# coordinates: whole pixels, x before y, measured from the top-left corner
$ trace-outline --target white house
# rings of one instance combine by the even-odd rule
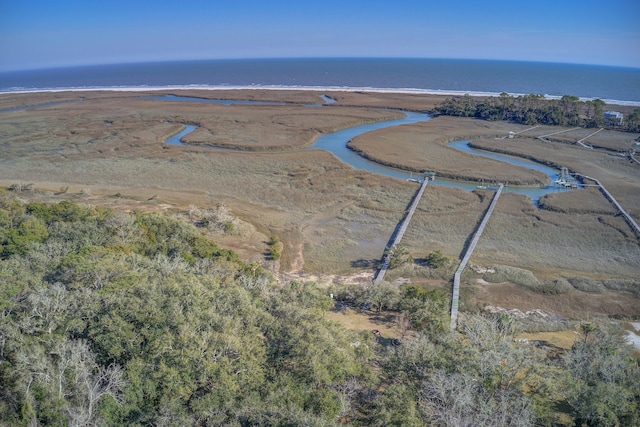
[[[615,123],[620,124],[623,122],[623,114],[619,112],[615,111],[607,111],[605,112],[604,113],[604,119]]]

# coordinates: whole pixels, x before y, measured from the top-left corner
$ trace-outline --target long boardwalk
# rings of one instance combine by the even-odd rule
[[[466,266],[477,244],[492,213],[504,186],[503,184],[499,184],[499,187],[494,196],[483,218],[481,223],[476,232],[458,268],[455,273],[454,278],[453,291],[451,305],[451,315],[450,330],[454,331],[457,325],[459,300],[460,280],[462,272]]]
[[[585,148],[592,149],[594,148],[590,145],[584,143],[585,140],[591,137],[604,130],[604,128],[601,128],[596,131],[577,141],[575,142],[578,144],[584,147]]]
[[[543,135],[536,137],[539,139],[543,139],[547,137],[572,131],[580,129],[583,129],[579,127],[574,127],[576,128],[567,129]]]
[[[397,245],[401,240],[404,234],[415,211],[429,180],[425,178],[420,187],[420,188],[414,197],[413,201],[392,242],[391,247]],[[390,263],[390,256],[386,254],[382,266],[375,277],[372,283],[378,283],[383,280]]]
[[[635,231],[640,237],[640,227],[628,213],[624,209],[612,195],[606,189],[599,180],[585,175],[579,174],[575,174],[589,180],[594,181],[604,195],[618,210],[623,216],[631,227],[635,230]]]

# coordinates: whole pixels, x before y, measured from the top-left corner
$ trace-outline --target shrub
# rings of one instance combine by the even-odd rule
[[[282,246],[282,242],[278,242],[270,246],[269,253],[270,257],[274,260],[278,260],[281,258]]]
[[[435,269],[440,268],[445,266],[449,263],[449,259],[439,250],[436,250],[428,255],[425,259],[425,264],[430,267]]]
[[[95,209],[90,207],[79,205],[66,200],[55,204],[48,205],[40,203],[31,203],[26,206],[26,211],[30,214],[42,220],[49,225],[55,221],[64,222],[78,222],[86,220],[97,213]]]
[[[8,229],[4,234],[4,238],[0,237],[0,255],[5,258],[13,254],[23,255],[27,253],[28,248],[32,243],[43,242],[49,237],[49,233],[46,227],[41,220],[33,217],[26,218],[16,227]]]
[[[595,279],[578,276],[568,278],[568,280],[574,288],[584,292],[599,293],[605,292],[606,290],[610,290],[628,292],[632,293],[635,296],[640,298],[640,281],[632,279],[607,279],[600,281]]]
[[[493,283],[510,282],[519,285],[535,292],[547,294],[564,294],[570,292],[573,288],[567,279],[561,278],[550,281],[540,281],[531,271],[509,266],[495,266],[493,271],[489,271],[483,275],[483,279],[489,282]]]
[[[564,294],[569,292],[573,290],[572,286],[565,278],[560,278],[550,281],[545,281],[538,291],[543,293],[550,294]]]
[[[605,288],[602,283],[596,280],[590,278],[578,276],[576,277],[571,277],[567,278],[568,281],[574,288],[584,292],[600,293],[603,292]]]
[[[280,239],[277,235],[272,235],[269,240],[268,243],[270,245],[269,252],[269,256],[270,256],[272,260],[278,260],[281,258],[282,248],[283,250],[283,245]]]
[[[279,242],[280,242],[280,238],[276,235],[272,235],[269,240],[268,243],[269,245],[273,245]]]
[[[494,283],[507,282],[507,281],[518,284],[526,284],[530,286],[536,286],[540,284],[540,281],[535,277],[531,271],[509,266],[494,266],[492,270],[487,271],[483,276],[483,279],[489,282]]]
[[[234,223],[230,221],[227,221],[223,223],[223,229],[225,233],[228,233],[234,230]]]
[[[384,254],[390,257],[389,269],[394,269],[406,264],[409,264],[413,262],[413,259],[409,251],[405,246],[398,244],[386,249]]]
[[[633,293],[636,297],[640,298],[640,281],[631,279],[627,280],[617,279],[608,279],[603,281],[603,284],[607,289],[619,291],[625,291]]]

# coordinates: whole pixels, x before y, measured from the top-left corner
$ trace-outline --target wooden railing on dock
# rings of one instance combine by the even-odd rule
[[[584,178],[595,182],[603,194],[618,210],[623,216],[629,225],[633,228],[636,233],[640,236],[640,227],[635,221],[623,208],[613,196],[606,189],[599,180],[585,175],[576,173],[575,175],[580,176]]]
[[[390,247],[397,245],[401,240],[404,234],[415,211],[425,189],[428,184],[429,180],[425,178],[416,194],[408,211],[398,230],[395,235]],[[390,263],[390,256],[388,253],[384,258],[382,266],[374,278],[373,283],[378,283],[383,280]]]
[[[505,185],[501,184],[495,194],[473,238],[467,249],[463,258],[459,266],[454,275],[454,279],[451,306],[451,313],[450,330],[454,331],[457,325],[460,284],[461,275],[469,260],[479,240],[490,217],[501,193]]]

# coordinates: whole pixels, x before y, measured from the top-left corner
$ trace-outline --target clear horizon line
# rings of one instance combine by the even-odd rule
[[[294,60],[435,60],[458,61],[499,62],[525,63],[540,64],[549,64],[619,68],[640,70],[640,66],[601,64],[582,62],[567,62],[548,60],[518,59],[483,58],[442,57],[398,56],[289,56],[276,56],[272,57],[242,57],[175,59],[155,59],[144,61],[100,62],[63,65],[41,66],[22,68],[0,69],[0,73],[14,73],[50,70],[106,66],[156,64],[161,64],[187,62],[237,61],[267,61],[271,60],[275,61]]]

